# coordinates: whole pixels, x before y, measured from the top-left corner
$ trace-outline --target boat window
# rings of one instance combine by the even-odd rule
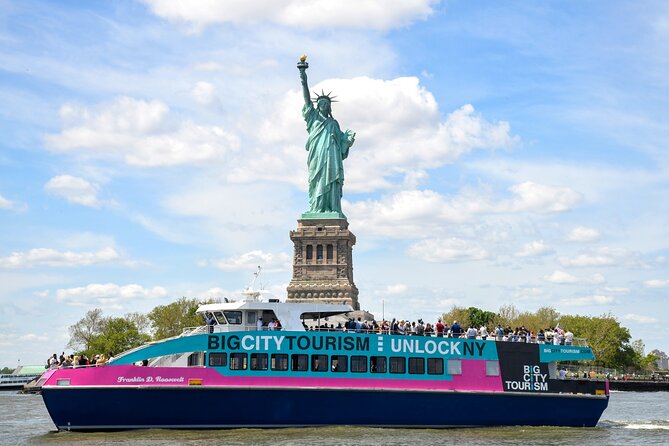
[[[351,359],[351,372],[362,373],[367,372],[367,357],[363,356],[352,356]]]
[[[274,371],[288,371],[288,354],[271,354],[271,369]]]
[[[333,355],[331,358],[331,370],[334,372],[348,372],[348,357],[345,355]]]
[[[230,353],[230,370],[247,370],[247,353]]]
[[[247,324],[255,324],[257,320],[257,313],[254,311],[249,311],[251,312],[247,312]]]
[[[242,324],[242,312],[240,311],[224,311],[224,314],[229,324]]]
[[[189,367],[196,366],[200,366],[204,365],[204,357],[205,353],[203,352],[195,352],[188,356],[188,358],[187,363]]]
[[[495,360],[490,360],[492,361],[486,361],[486,376],[499,376],[500,374],[499,366],[499,362]]]
[[[390,373],[394,373],[399,374],[406,373],[406,363],[405,358],[401,357],[390,357]]]
[[[311,355],[311,371],[318,372],[328,371],[328,359],[327,355]]]
[[[215,367],[216,366],[227,366],[227,353],[210,353],[209,356],[209,366]]]
[[[450,359],[448,360],[447,361],[447,373],[450,375],[461,375],[462,373],[462,365],[461,360],[454,359]]]
[[[433,375],[443,375],[444,371],[444,367],[443,358],[428,358],[427,362],[427,366],[428,374]]]
[[[227,324],[225,317],[222,312],[218,311],[217,311],[213,313],[219,325],[220,324]]]
[[[268,353],[251,353],[250,370],[268,370]]]
[[[308,355],[304,354],[292,354],[291,357],[291,371],[308,371]]]
[[[424,374],[425,372],[425,362],[424,358],[413,357],[409,357],[409,373],[412,374]]]
[[[370,369],[371,373],[386,373],[387,369],[387,358],[384,356],[370,356]]]

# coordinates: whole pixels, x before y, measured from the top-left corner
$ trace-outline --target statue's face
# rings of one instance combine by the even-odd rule
[[[331,109],[331,105],[329,100],[325,99],[320,99],[318,102],[317,106],[319,110],[323,115],[328,116],[330,113]]]

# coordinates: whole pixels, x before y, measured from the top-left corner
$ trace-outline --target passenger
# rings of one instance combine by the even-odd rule
[[[487,340],[488,334],[487,327],[486,329],[485,325],[481,325],[481,326],[479,329],[479,335],[482,340]]]
[[[56,354],[54,353],[50,358],[48,364],[49,364],[49,368],[56,368],[58,365],[58,359]]]
[[[424,336],[425,334],[425,327],[423,323],[422,319],[419,319],[418,323],[415,328],[415,334],[418,336]]]
[[[477,330],[473,325],[470,325],[466,333],[467,339],[476,339],[478,331]]]
[[[564,344],[568,346],[571,346],[573,342],[574,334],[569,330],[567,330],[564,335]]]
[[[259,317],[256,322],[256,327],[258,331],[260,331],[264,329],[263,324],[263,318],[261,317]]]
[[[439,337],[443,337],[444,335],[445,327],[441,319],[438,319],[438,321],[436,325],[435,324],[436,332],[436,336]]]
[[[540,329],[538,334],[537,335],[537,342],[540,344],[544,344],[545,342],[545,337],[544,330],[542,329]]]
[[[213,333],[214,331],[214,326],[216,323],[216,321],[212,313],[207,313],[207,321],[208,331],[209,333]]]
[[[142,366],[147,367],[148,365],[148,359],[144,359],[143,361],[142,359]]]
[[[276,320],[277,319],[273,318],[272,319],[268,324],[268,330],[272,331],[275,330],[276,324]]]
[[[336,328],[336,331],[340,332],[343,331],[343,327],[341,323],[342,322],[338,322],[338,324]]]
[[[434,331],[433,326],[429,323],[427,323],[425,327],[424,335],[426,336],[430,336],[430,337],[434,336]]]
[[[282,325],[279,319],[276,319],[275,322],[274,330],[278,331],[282,330]]]
[[[460,325],[456,319],[452,324],[451,329],[451,336],[455,338],[459,338],[463,331],[462,327]]]
[[[502,341],[504,336],[504,331],[500,324],[498,324],[495,330],[495,334],[497,342],[498,341]]]
[[[565,380],[566,378],[567,373],[564,367],[560,369],[559,374],[559,379],[561,380]]]

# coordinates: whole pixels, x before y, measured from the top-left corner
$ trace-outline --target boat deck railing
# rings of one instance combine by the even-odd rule
[[[344,328],[307,327],[306,332],[325,332],[359,334],[373,334],[397,336],[410,336],[439,337],[494,341],[517,342],[540,344],[564,345],[571,346],[588,347],[587,338],[582,338],[574,337],[570,343],[562,339],[559,343],[554,342],[554,338],[549,340],[539,341],[536,336],[522,336],[506,335],[498,338],[494,335],[490,335],[483,337],[478,335],[474,338],[468,338],[466,334],[455,336],[444,333],[441,337],[435,333],[431,333],[420,335],[410,332],[400,332],[394,333],[392,330],[372,329],[348,330]],[[222,331],[215,328],[221,326],[216,324],[184,328],[182,332],[182,336],[187,336],[208,333],[217,333]],[[246,326],[233,324],[225,324],[226,332],[253,331],[279,331],[282,329],[277,329],[271,330],[267,327]]]

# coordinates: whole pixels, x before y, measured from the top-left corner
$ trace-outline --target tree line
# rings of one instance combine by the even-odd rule
[[[552,307],[542,307],[534,312],[528,311],[520,311],[512,304],[502,306],[496,313],[473,307],[468,308],[455,306],[441,317],[445,324],[456,320],[463,326],[471,325],[477,328],[485,326],[492,330],[498,325],[511,328],[524,327],[537,333],[540,329],[555,328],[558,324],[563,328],[571,330],[577,338],[585,338],[596,358],[595,365],[608,368],[631,371],[653,371],[657,357],[651,354],[644,355],[645,346],[642,340],[632,341],[628,328],[621,326],[618,320],[610,313],[595,317],[575,315],[562,315]]]
[[[114,355],[141,345],[152,340],[158,340],[180,335],[185,328],[202,325],[203,321],[196,313],[197,308],[203,303],[197,299],[183,297],[172,303],[158,306],[146,314],[135,312],[119,317],[108,317],[103,315],[102,309],[97,308],[86,313],[84,317],[69,327],[70,339],[66,348],[74,349],[78,355],[93,356],[97,354]]]

